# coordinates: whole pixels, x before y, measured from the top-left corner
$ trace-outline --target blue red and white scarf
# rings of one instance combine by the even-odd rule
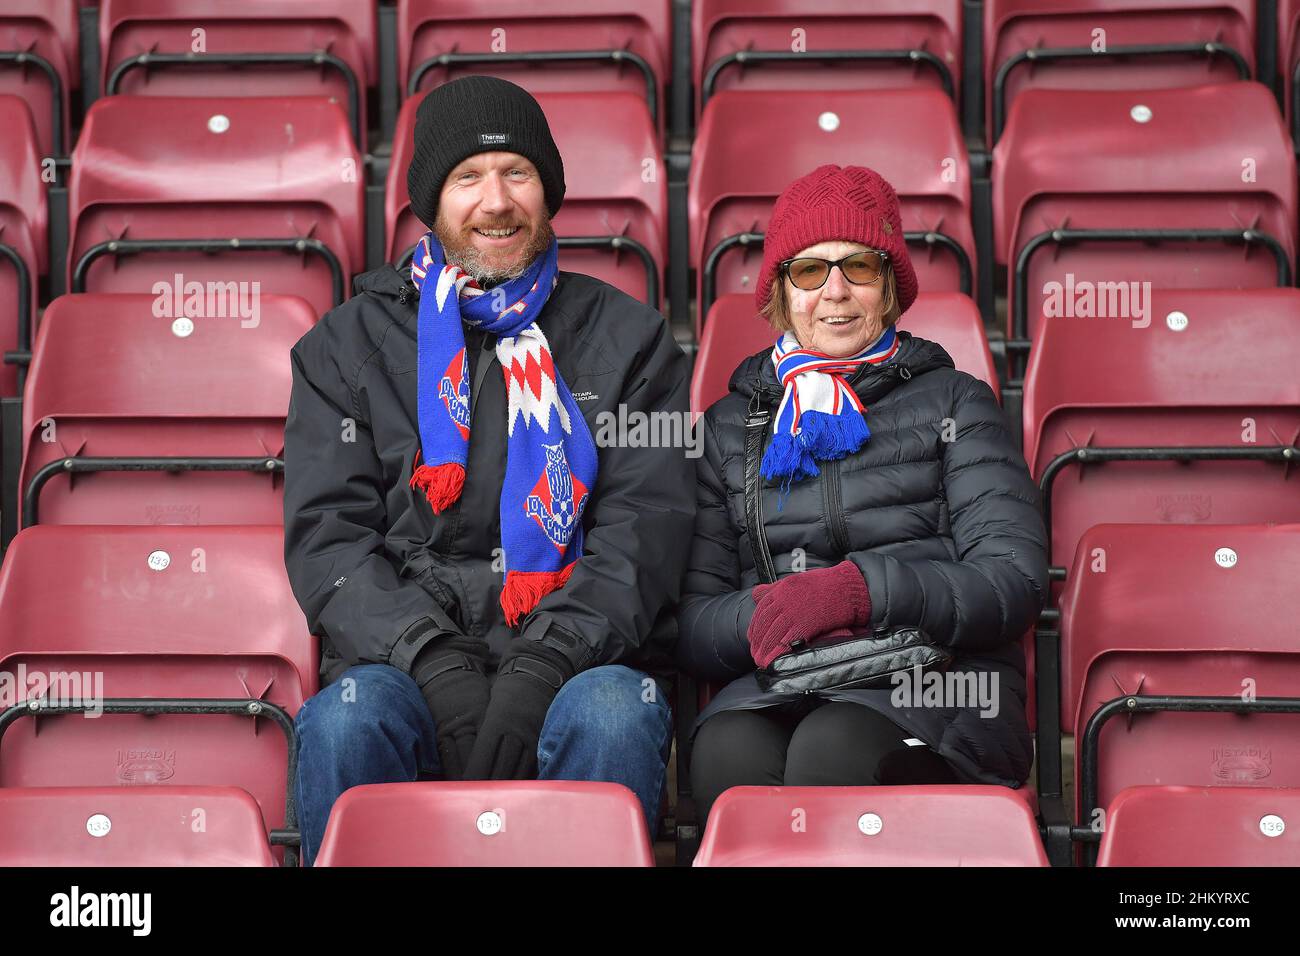
[[[444,250],[431,232],[418,242],[412,260],[412,279],[420,293],[418,316],[418,421],[423,462],[414,468],[410,486],[424,491],[435,514],[459,500],[464,484],[471,428],[471,387],[462,321],[497,336],[496,353],[503,371],[508,399],[506,469],[500,502],[501,542],[505,558],[505,574],[500,601],[507,622],[513,627],[549,593],[564,586],[583,550],[582,514],[597,475],[597,450],[588,426],[554,364],[546,337],[535,322],[557,281],[558,245],[555,239],[523,276],[486,291],[458,267],[446,264]]]
[[[762,463],[762,473],[769,481],[780,481],[785,493],[793,481],[819,475],[816,461],[841,459],[859,450],[871,435],[864,416],[866,410],[847,380],[864,364],[877,365],[889,361],[899,350],[896,330],[890,325],[877,340],[857,355],[840,358],[801,348],[793,332],[786,332],[776,343],[772,355],[777,377],[784,387],[784,393],[777,411],[773,437],[765,452]]]

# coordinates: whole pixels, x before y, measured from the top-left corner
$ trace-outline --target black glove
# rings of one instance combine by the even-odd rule
[[[447,779],[456,780],[464,778],[466,765],[474,746],[476,735],[487,711],[489,702],[489,686],[485,671],[488,645],[482,640],[458,634],[448,634],[432,641],[419,651],[412,665],[411,675],[419,686],[435,722],[437,743],[442,774]]]
[[[537,750],[540,734],[548,709],[564,682],[575,675],[574,666],[564,654],[554,648],[522,638],[516,638],[503,656],[491,692],[491,700],[466,769],[466,779],[533,779],[537,772]]]

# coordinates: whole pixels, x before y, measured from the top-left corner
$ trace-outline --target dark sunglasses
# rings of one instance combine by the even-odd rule
[[[822,287],[828,279],[832,268],[838,266],[847,281],[856,285],[872,284],[881,277],[888,261],[887,253],[869,250],[852,254],[839,260],[833,261],[812,257],[801,257],[784,260],[779,264],[781,271],[796,288],[806,291],[813,291]]]

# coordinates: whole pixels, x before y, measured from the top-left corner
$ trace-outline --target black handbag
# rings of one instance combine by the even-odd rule
[[[841,641],[810,644],[798,641],[790,653],[779,656],[766,668],[757,669],[756,676],[760,688],[771,693],[811,693],[822,690],[891,687],[895,682],[893,675],[946,669],[954,659],[947,649],[934,643],[927,633],[912,625],[861,631]],[[773,583],[776,576],[762,518],[760,461],[771,416],[756,394],[746,419],[745,490],[745,515],[755,566],[761,582]]]
[[[933,643],[925,632],[916,627],[882,628],[832,643],[796,644],[791,652],[778,657],[767,667],[756,672],[758,684],[765,691],[773,693],[809,693],[825,690],[891,688],[896,685],[895,675],[922,673],[932,670],[944,670],[952,663],[952,655],[946,649]]]

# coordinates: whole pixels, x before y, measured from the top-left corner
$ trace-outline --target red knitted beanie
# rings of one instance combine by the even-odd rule
[[[789,185],[777,200],[764,239],[764,260],[754,296],[760,310],[766,305],[779,263],[805,248],[822,242],[837,240],[858,242],[887,253],[895,276],[900,308],[904,313],[915,299],[918,288],[916,276],[906,249],[898,200],[894,188],[875,171],[864,167],[827,164],[820,167]]]

